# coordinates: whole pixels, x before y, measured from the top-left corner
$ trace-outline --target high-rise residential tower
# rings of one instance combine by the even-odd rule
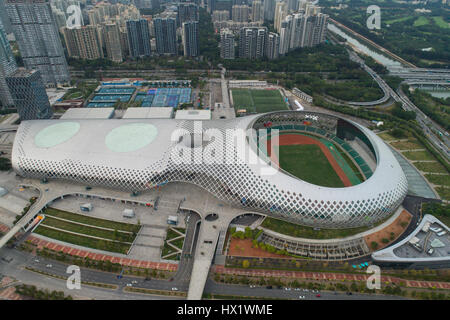
[[[234,59],[235,57],[235,44],[234,35],[232,31],[228,29],[222,29],[221,32],[220,50],[220,54],[221,58],[226,59]]]
[[[180,3],[177,5],[178,11],[177,18],[177,22],[179,27],[183,27],[182,26],[184,22],[194,21],[198,21],[199,19],[199,15],[198,6],[194,3]]]
[[[121,42],[120,29],[116,23],[107,23],[102,26],[103,34],[103,38],[105,45],[108,59],[119,63],[123,61],[123,54]]]
[[[254,0],[252,3],[251,16],[251,20],[254,22],[261,21],[263,20],[262,1],[260,0]]]
[[[137,20],[130,20],[126,23],[128,38],[128,44],[129,48],[130,56],[134,58],[138,57],[149,56],[151,55],[150,39],[150,35],[149,26],[148,20],[144,19]]]
[[[270,59],[277,59],[279,56],[280,36],[276,33],[274,33],[270,32],[267,38],[266,53],[267,58]]]
[[[53,85],[70,82],[70,76],[62,45],[53,15],[51,11],[50,5],[47,0],[6,0],[6,10],[11,22],[12,29],[15,35],[24,64],[27,69],[36,69],[40,71],[43,80],[46,85]]]
[[[195,57],[199,55],[199,28],[198,30],[199,22],[197,21],[184,22],[182,28],[182,38],[183,42],[184,56],[189,57]]]
[[[176,20],[173,18],[162,18],[160,17],[153,20],[156,42],[156,47],[158,54],[173,54],[173,55],[177,54],[177,48],[176,25]]]
[[[263,58],[266,53],[266,45],[267,41],[268,31],[266,27],[245,27],[240,30],[239,47],[239,56],[242,58],[254,59]]]
[[[246,5],[234,5],[232,8],[232,20],[235,22],[247,22],[249,18],[249,14],[250,8]]]
[[[68,56],[74,58],[92,60],[98,59],[103,57],[103,51],[99,40],[96,26],[87,25],[75,28],[70,28],[64,27],[61,29],[66,45]]]

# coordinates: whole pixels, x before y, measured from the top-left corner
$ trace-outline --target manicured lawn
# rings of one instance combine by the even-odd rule
[[[168,229],[166,237],[166,240],[170,240],[172,239],[180,236],[181,235],[176,232],[170,229]],[[185,229],[179,228],[176,229],[184,234],[185,233]]]
[[[385,22],[385,23],[390,25],[391,24],[398,22],[402,22],[410,19],[414,17],[406,16],[406,17],[396,18],[398,19],[393,19],[386,21]]]
[[[344,184],[334,170],[321,150],[317,145],[288,145],[279,147],[279,159],[280,167],[284,170],[304,181],[317,185],[329,187],[344,187]]]
[[[438,162],[418,162],[414,163],[414,165],[416,168],[424,172],[439,173],[448,173],[446,169],[443,165]]]
[[[175,250],[165,242],[161,253],[161,257],[163,257],[171,253],[177,252]],[[164,258],[164,259],[171,260],[179,260],[179,259],[178,255],[172,255],[172,256]]]
[[[410,160],[435,160],[433,156],[427,151],[407,151],[402,153],[404,156]]]
[[[133,234],[111,231],[82,225],[75,223],[64,221],[48,216],[46,216],[45,220],[41,223],[44,225],[54,227],[60,229],[82,234],[92,236],[113,240],[128,242],[133,242],[134,238]]]
[[[85,247],[102,250],[106,251],[115,252],[126,254],[131,245],[122,243],[96,239],[91,238],[72,234],[48,228],[41,224],[34,232],[41,235],[54,239],[73,244]]]
[[[425,176],[430,182],[434,184],[439,185],[450,187],[450,175],[445,175],[429,174],[425,174]]]
[[[256,108],[256,112],[261,113],[272,111],[281,110],[286,110],[287,106],[278,90],[251,90],[251,94]]]
[[[287,110],[287,106],[278,90],[262,90],[240,89],[232,89],[232,93],[234,106],[235,110],[246,109],[248,113],[256,112],[261,113],[272,111],[281,110]]]
[[[418,142],[418,141],[414,139],[410,139],[407,141],[399,141],[390,143],[393,147],[399,150],[407,150],[420,149],[424,149],[425,147]]]
[[[386,132],[384,132],[377,135],[385,141],[390,141],[397,140],[399,139],[392,136]]]
[[[164,242],[164,245],[161,252],[161,257],[163,257],[171,253],[173,253],[177,251],[171,247],[168,243],[168,242],[181,250],[182,249],[185,238],[183,237],[173,241],[169,241],[181,235],[174,231],[169,228],[167,231],[166,238]],[[174,255],[164,259],[175,260],[179,260],[179,259],[178,255]],[[186,229],[182,228],[173,228],[179,231],[183,234],[185,234]]]
[[[53,216],[89,225],[94,226],[112,229],[114,230],[135,232],[137,233],[141,227],[139,225],[126,223],[118,222],[97,218],[87,216],[60,210],[53,208],[48,208],[44,210],[45,215]]]
[[[417,27],[429,24],[429,22],[428,18],[421,16],[415,20],[413,26],[416,27]]]
[[[436,16],[431,18],[434,20],[435,24],[442,28],[447,29],[449,29],[450,27],[449,23],[445,21],[444,20],[442,16]]]
[[[450,188],[448,188],[440,186],[441,187],[436,187],[436,191],[442,199],[446,200],[450,200]],[[450,218],[448,218],[448,222],[447,225],[450,225]]]
[[[252,112],[254,111],[254,107],[251,95],[249,90],[245,89],[232,89],[232,94],[235,110],[244,109],[248,110],[246,111],[248,112]]]
[[[262,223],[262,227],[272,230],[276,232],[290,236],[303,238],[316,239],[324,239],[343,238],[357,234],[366,231],[372,227],[364,227],[344,229],[326,229],[314,230],[314,228],[295,224],[281,220],[269,217],[266,217]],[[375,225],[379,225],[386,220],[382,220]]]

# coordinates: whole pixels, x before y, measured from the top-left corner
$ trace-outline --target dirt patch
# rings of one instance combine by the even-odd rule
[[[259,248],[252,248],[252,240],[248,239],[240,239],[232,238],[229,247],[228,252],[228,256],[252,257],[273,258],[288,258],[286,256],[268,252],[263,250]]]
[[[365,240],[368,247],[373,251],[372,242],[376,242],[378,245],[375,250],[379,250],[387,246],[398,238],[404,231],[408,226],[412,218],[411,214],[405,210],[403,210],[396,220],[392,223],[381,230],[377,232],[364,237],[364,241]],[[381,240],[388,239],[389,241],[385,243]]]
[[[318,140],[304,135],[292,134],[284,134],[279,136],[279,146],[290,145],[297,145],[314,144],[318,146],[321,150],[329,162],[333,169],[337,174],[343,183],[345,187],[353,186],[352,184],[347,176],[327,147]],[[272,150],[271,140],[268,139],[267,144],[267,148],[269,156],[276,154]],[[275,162],[278,166],[278,161],[275,157],[271,157],[271,160]]]

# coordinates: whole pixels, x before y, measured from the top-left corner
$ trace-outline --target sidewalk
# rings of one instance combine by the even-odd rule
[[[124,266],[128,266],[135,267],[155,269],[158,270],[171,271],[175,272],[178,268],[177,264],[166,263],[160,262],[155,262],[139,260],[117,257],[104,254],[96,253],[90,251],[78,249],[72,247],[59,244],[38,238],[32,235],[25,239],[30,241],[34,244],[40,249],[45,247],[51,250],[58,251],[62,251],[67,254],[82,257],[87,257],[90,259],[95,260],[110,261],[113,263],[118,263]],[[6,232],[10,229],[6,226],[0,223],[0,231]]]
[[[351,274],[335,273],[313,272],[293,271],[271,270],[262,270],[258,269],[254,270],[248,269],[230,268],[226,268],[222,266],[217,265],[213,266],[213,272],[222,274],[263,277],[284,277],[300,279],[325,280],[331,280],[366,281],[370,274]],[[450,282],[421,281],[409,280],[388,276],[381,276],[381,282],[388,282],[397,284],[404,281],[406,287],[417,288],[430,288],[434,287],[438,289],[443,289],[450,290]]]
[[[113,263],[118,263],[124,266],[127,266],[143,268],[148,268],[167,271],[175,271],[179,268],[177,264],[173,264],[160,262],[155,262],[131,259],[118,257],[104,254],[96,253],[85,250],[77,249],[72,247],[54,243],[46,240],[41,239],[31,235],[26,239],[36,245],[40,249],[45,247],[51,250],[56,251],[61,251],[65,253],[73,256],[86,257],[93,260],[106,261],[110,261]]]

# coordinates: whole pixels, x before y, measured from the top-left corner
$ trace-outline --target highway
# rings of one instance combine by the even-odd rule
[[[36,257],[28,253],[13,249],[3,248],[0,256],[12,259],[9,263],[0,259],[0,274],[7,275],[27,284],[34,284],[41,288],[47,288],[51,290],[63,290],[67,294],[81,298],[106,299],[183,299],[174,297],[151,295],[141,295],[123,291],[128,286],[140,288],[171,291],[173,287],[182,292],[187,292],[187,285],[178,283],[176,279],[172,281],[152,279],[147,281],[141,277],[124,276],[119,280],[116,273],[104,272],[85,268],[81,268],[81,281],[111,284],[116,285],[118,289],[104,289],[81,284],[81,290],[68,290],[65,286],[65,280],[44,275],[37,272],[26,270],[26,266],[36,270],[65,278],[70,275],[66,272],[68,264],[40,257]],[[271,298],[305,300],[387,300],[397,300],[405,298],[395,296],[381,295],[371,295],[354,293],[351,295],[341,292],[320,291],[321,297],[316,297],[317,292],[306,291],[302,289],[293,289],[277,288],[269,289],[260,286],[252,287],[244,285],[232,285],[217,283],[208,278],[205,288],[204,293],[261,298]]]
[[[402,108],[407,111],[416,111],[416,120],[433,147],[438,151],[448,160],[450,159],[450,153],[449,149],[450,143],[448,137],[445,135],[446,131],[439,125],[430,119],[416,106],[412,103],[401,89],[400,87],[396,93],[376,72],[369,68],[365,68],[365,63],[358,57],[356,53],[350,54],[350,59],[357,62],[376,80],[378,84],[385,92],[385,89],[395,101],[402,103]],[[415,68],[397,68],[393,70],[399,74],[399,72],[408,72],[408,74],[418,75],[424,73],[439,75],[445,79],[450,76],[450,71],[443,69],[438,69],[433,73],[432,69],[419,69],[414,67]],[[349,28],[332,19],[330,20],[351,33],[357,37],[361,38],[375,46],[383,52],[388,53],[389,51],[367,39]],[[438,132],[442,133],[441,141],[438,137]],[[394,55],[397,60],[399,59],[404,60],[399,57]]]

